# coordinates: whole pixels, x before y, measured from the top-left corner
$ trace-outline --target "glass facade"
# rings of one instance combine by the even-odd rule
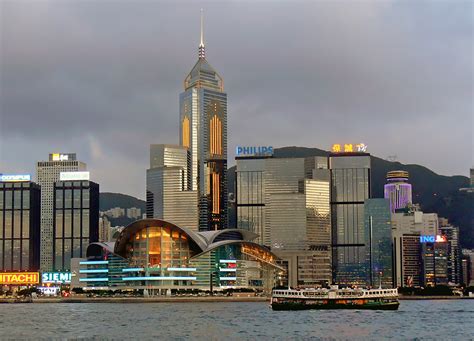
[[[422,261],[422,273],[423,285],[425,286],[448,285],[448,249],[449,245],[448,242],[437,242],[435,243],[421,243]]]
[[[54,184],[54,201],[53,210],[54,214],[53,227],[54,242],[53,245],[53,269],[56,271],[65,271],[70,270],[71,258],[84,258],[86,254],[86,248],[89,243],[94,242],[98,240],[99,198],[99,185],[89,181],[61,181]]]
[[[391,218],[390,203],[388,199],[369,199],[365,201],[364,209],[365,217],[365,245],[367,258],[366,259],[366,265],[367,273],[366,284],[375,287],[391,288],[394,286],[393,281],[393,267]]]
[[[157,219],[148,219],[133,223],[124,229],[113,246],[102,243],[94,243],[89,246],[87,254],[88,260],[82,262],[79,272],[82,276],[80,280],[88,287],[101,286],[123,286],[137,288],[194,288],[204,290],[209,290],[212,282],[214,289],[246,287],[269,291],[274,286],[277,268],[276,257],[260,245],[241,239],[245,236],[238,230],[228,230],[230,234],[204,235],[180,228],[173,224]]]
[[[191,190],[199,192],[199,230],[203,231],[223,229],[227,227],[227,101],[227,95],[224,91],[222,79],[202,55],[184,81],[185,91],[180,94],[180,145],[188,148],[190,152],[190,176]]]
[[[0,182],[0,270],[5,271],[33,271],[39,269],[40,235],[40,187],[34,183],[30,182]]]
[[[364,201],[370,197],[370,154],[332,154],[329,158],[329,164],[331,172],[331,202],[333,279],[336,284],[359,285],[364,285],[366,280],[366,258],[364,224]]]

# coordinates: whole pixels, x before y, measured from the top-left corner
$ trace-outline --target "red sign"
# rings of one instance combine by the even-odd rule
[[[19,285],[38,284],[39,282],[39,272],[11,272],[7,273],[0,273],[0,284],[7,285]]]

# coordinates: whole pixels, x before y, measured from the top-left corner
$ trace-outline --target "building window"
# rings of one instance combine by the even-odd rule
[[[214,115],[210,121],[210,154],[213,155],[222,155],[222,123],[220,119],[219,119],[217,115]]]
[[[187,148],[191,147],[190,146],[190,122],[188,117],[186,116],[185,116],[182,123],[182,145]]]

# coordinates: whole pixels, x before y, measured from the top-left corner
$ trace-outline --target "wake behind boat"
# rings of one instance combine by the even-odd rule
[[[295,310],[318,309],[361,309],[384,310],[397,310],[399,306],[398,293],[398,289],[349,289],[351,288],[340,289],[336,286],[332,286],[330,289],[322,288],[315,288],[276,290],[272,291],[271,306],[273,310]]]

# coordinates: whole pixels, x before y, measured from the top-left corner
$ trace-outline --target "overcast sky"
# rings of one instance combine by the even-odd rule
[[[473,3],[469,1],[299,1],[213,1],[45,1],[0,0],[0,173],[35,173],[35,162],[47,159],[50,152],[77,153],[78,159],[87,163],[93,179],[100,183],[101,191],[121,192],[144,198],[150,143],[178,143],[178,96],[183,90],[183,80],[196,61],[199,38],[200,7],[204,8],[206,55],[209,62],[223,77],[228,99],[229,165],[233,165],[235,145],[303,146],[329,149],[332,143],[365,142],[372,154],[384,158],[395,154],[402,163],[418,163],[444,175],[466,175],[473,164]]]

